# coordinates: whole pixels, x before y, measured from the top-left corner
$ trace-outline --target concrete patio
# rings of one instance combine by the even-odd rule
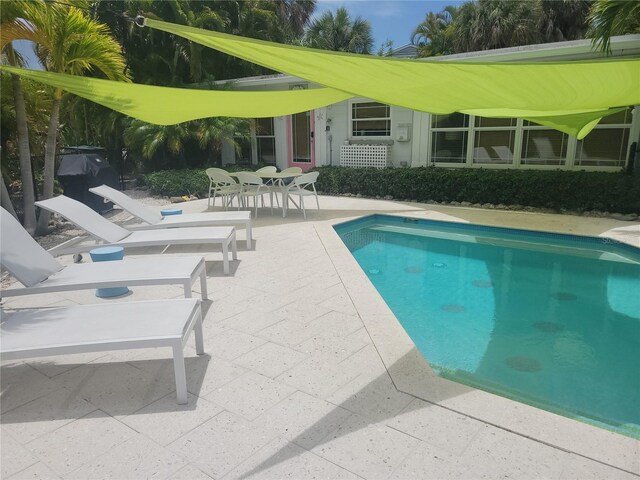
[[[176,405],[171,352],[167,349],[81,354],[2,364],[1,475],[3,479],[52,478],[172,479],[293,478],[391,478],[475,478],[638,479],[640,475],[640,441],[436,377],[330,226],[334,223],[378,211],[410,216],[608,237],[640,246],[640,224],[609,219],[438,206],[377,200],[323,196],[320,200],[322,210],[308,209],[306,222],[299,211],[291,211],[286,219],[263,208],[254,224],[254,250],[244,250],[244,231],[239,229],[239,261],[232,263],[232,275],[223,276],[220,252],[188,247],[171,247],[165,255],[199,253],[207,259],[210,302],[205,302],[205,356],[198,357],[190,341],[187,374],[190,396],[188,405]],[[11,298],[2,302],[4,308],[114,302],[158,298],[182,298],[179,287],[144,287],[120,299],[100,300],[90,291]],[[206,211],[206,200],[180,204],[185,212]],[[162,251],[160,247],[142,252],[127,252],[127,256]]]

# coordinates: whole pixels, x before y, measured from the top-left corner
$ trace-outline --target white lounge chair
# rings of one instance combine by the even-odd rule
[[[64,217],[86,231],[92,236],[110,246],[120,246],[124,248],[179,244],[218,244],[222,246],[224,269],[224,274],[229,274],[229,247],[231,247],[233,259],[237,260],[237,249],[234,227],[198,227],[139,231],[131,232],[109,221],[87,206],[73,199],[61,195],[42,201],[35,202],[37,206],[58,214]],[[66,251],[62,249],[57,252],[72,253],[86,251],[94,247],[84,245]]]
[[[1,290],[1,297],[8,297],[32,294],[100,288],[108,288],[126,286],[164,285],[177,284],[183,286],[186,299],[192,296],[193,283],[200,277],[202,298],[207,299],[206,271],[204,258],[192,256],[188,257],[167,257],[136,259],[126,259],[122,261],[79,264],[64,266],[38,244],[24,229],[14,217],[2,208],[0,212],[0,229],[1,233],[0,262],[24,287]]]
[[[135,230],[149,230],[167,228],[184,227],[220,226],[224,225],[235,226],[242,225],[246,230],[246,239],[247,248],[251,248],[252,241],[251,218],[250,212],[245,211],[213,212],[173,215],[164,217],[158,212],[135,200],[121,192],[105,185],[89,188],[91,192],[108,200],[149,225],[136,226]],[[239,194],[239,184],[236,190]]]
[[[3,311],[0,327],[0,358],[5,359],[17,359],[66,354],[139,348],[172,347],[173,353],[177,401],[180,405],[187,403],[187,389],[184,356],[184,347],[192,330],[195,331],[196,350],[199,355],[204,354],[202,329],[202,316],[198,299],[173,299],[138,302],[127,302],[104,305],[89,305]]]

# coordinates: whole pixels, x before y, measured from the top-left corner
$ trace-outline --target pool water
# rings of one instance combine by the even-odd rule
[[[337,232],[433,369],[441,376],[567,416],[589,422],[640,439],[640,250],[605,239],[402,218],[383,215],[375,215],[336,226]]]

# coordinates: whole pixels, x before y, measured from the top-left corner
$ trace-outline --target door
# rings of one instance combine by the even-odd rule
[[[288,119],[289,127],[288,131],[289,141],[288,167],[296,166],[302,168],[304,172],[315,166],[314,129],[315,121],[313,111],[308,111],[292,115]]]

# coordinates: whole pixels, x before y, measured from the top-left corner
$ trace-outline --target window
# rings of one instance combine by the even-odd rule
[[[597,126],[584,139],[577,142],[575,162],[576,166],[599,166],[624,167],[627,159],[629,138],[632,120],[632,107],[625,110],[603,118]]]
[[[391,119],[390,106],[376,102],[354,102],[351,106],[351,117],[352,137],[391,137]]]
[[[275,165],[276,161],[275,150],[275,143],[274,118],[260,118],[255,120],[255,134],[257,149],[257,159],[258,163],[261,163]]]
[[[469,121],[469,116],[461,113],[454,113],[446,115],[432,115],[432,120],[431,157],[433,163],[466,163],[466,155]]]
[[[495,118],[475,117],[474,122],[474,141],[473,164],[503,164],[507,165],[513,163],[517,120],[514,118]]]
[[[567,153],[567,149],[569,138],[567,134],[537,124],[526,120],[523,123],[523,136],[521,152],[521,164],[526,165],[548,165],[559,166],[565,164]]]
[[[236,137],[237,147],[235,151],[236,155],[236,164],[241,165],[249,165],[253,162],[251,160],[252,156],[251,139],[247,137]]]

